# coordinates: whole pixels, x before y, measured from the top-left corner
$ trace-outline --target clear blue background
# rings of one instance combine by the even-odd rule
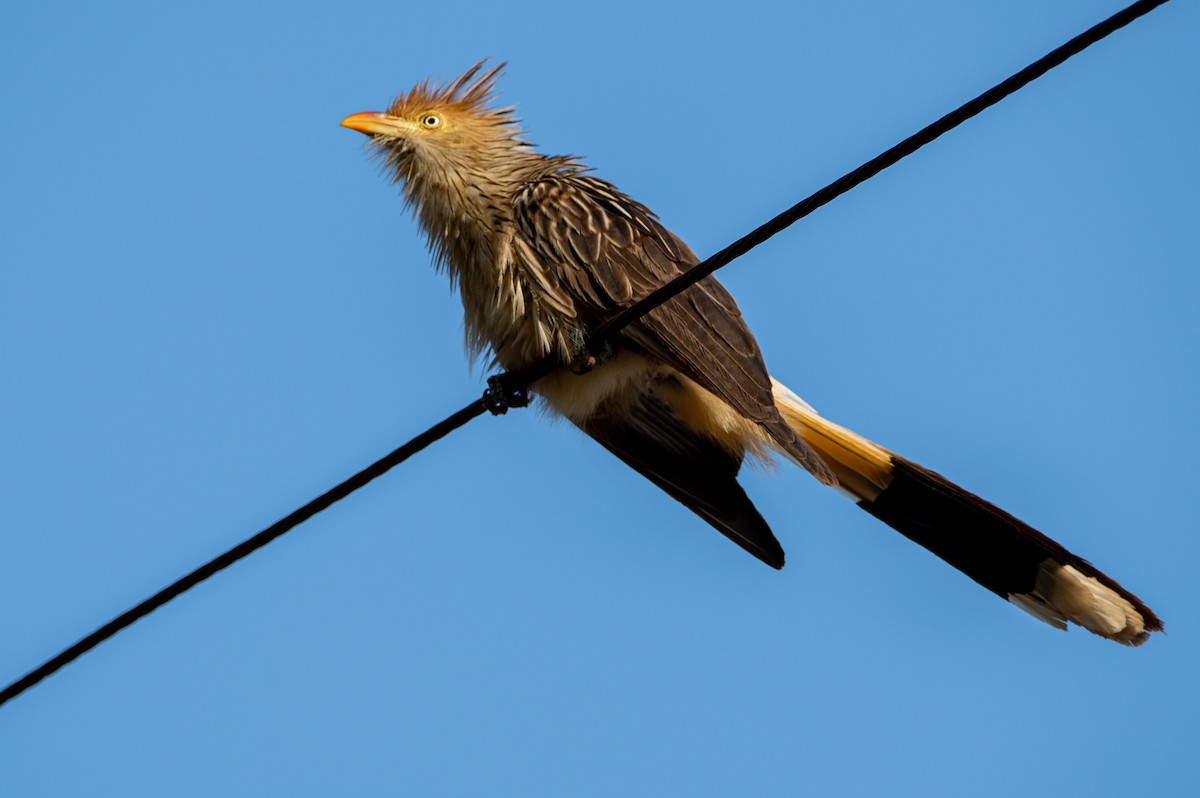
[[[382,795],[1198,795],[1197,353],[1198,26],[1195,3],[1163,7],[725,270],[775,374],[828,415],[963,483],[1073,547],[1137,592],[1166,619],[1169,632],[1138,651],[1038,624],[792,468],[744,480],[790,555],[782,574],[764,568],[575,431],[531,411],[481,419],[278,542],[187,594],[0,710],[0,794],[5,796]],[[449,78],[485,55],[511,63],[502,85],[544,152],[583,154],[598,172],[652,207],[701,254],[708,254],[1119,8],[1121,2],[945,2],[667,4],[631,3],[25,3],[2,12],[0,164],[0,681],[8,682],[161,586],[260,529],[479,394],[483,373],[463,360],[459,308],[390,187],[340,118],[380,107],[427,74]]]

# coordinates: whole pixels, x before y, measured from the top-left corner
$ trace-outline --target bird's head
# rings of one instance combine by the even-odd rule
[[[386,111],[354,114],[342,120],[341,125],[368,135],[395,180],[422,182],[475,165],[482,159],[503,161],[502,156],[530,146],[520,138],[522,132],[511,107],[494,108],[495,86],[504,65],[500,64],[484,69],[483,61],[450,82],[434,86],[428,79],[394,100]]]

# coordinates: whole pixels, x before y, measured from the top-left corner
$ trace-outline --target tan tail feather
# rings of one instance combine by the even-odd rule
[[[845,428],[825,419],[781,383],[772,379],[777,406],[786,421],[809,446],[815,450],[832,470],[838,481],[838,487],[857,501],[873,501],[890,483],[892,475],[891,452]]]
[[[1088,563],[1014,517],[934,473],[900,457],[845,428],[823,419],[815,410],[779,382],[773,381],[776,404],[784,419],[826,463],[839,481],[838,487],[869,512],[1033,616],[1063,630],[1069,620],[1098,635],[1131,646],[1143,644],[1153,631],[1161,631],[1162,623],[1142,601]],[[1014,582],[1013,568],[1028,575]]]

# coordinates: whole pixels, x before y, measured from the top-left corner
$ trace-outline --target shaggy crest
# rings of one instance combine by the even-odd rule
[[[387,110],[388,114],[400,117],[408,116],[430,109],[437,108],[472,117],[477,121],[497,125],[515,125],[520,121],[514,117],[514,106],[495,108],[487,107],[497,98],[496,85],[506,64],[499,63],[483,71],[486,60],[477,63],[454,80],[440,85],[434,85],[429,78],[395,99]]]

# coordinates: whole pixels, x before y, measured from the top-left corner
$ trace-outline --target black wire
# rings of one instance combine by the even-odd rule
[[[115,618],[10,685],[0,692],[0,705],[17,696],[104,641],[184,592],[286,533],[304,521],[360,488],[418,452],[485,412],[486,408],[483,399],[477,399],[441,422],[320,496],[248,539],[201,566],[126,612]]]
[[[591,340],[597,344],[647,313],[834,199],[872,177],[1023,87],[1089,46],[1168,1],[1166,0],[1142,0],[1131,5],[1064,44],[992,88],[815,193],[724,249],[660,287],[607,321],[595,330]]]
[[[588,351],[655,308],[815,210],[868,179],[1022,87],[1079,52],[1168,0],[1140,0],[1080,35],[944,117],[832,183],[617,314],[595,330],[589,339]],[[112,636],[194,586],[269,543],[484,412],[502,413],[507,406],[522,406],[524,388],[563,364],[549,357],[530,369],[502,374],[492,379],[487,393],[381,459],[264,530],[198,568],[101,627],[0,691],[1,706]],[[506,406],[505,396],[515,400]]]

